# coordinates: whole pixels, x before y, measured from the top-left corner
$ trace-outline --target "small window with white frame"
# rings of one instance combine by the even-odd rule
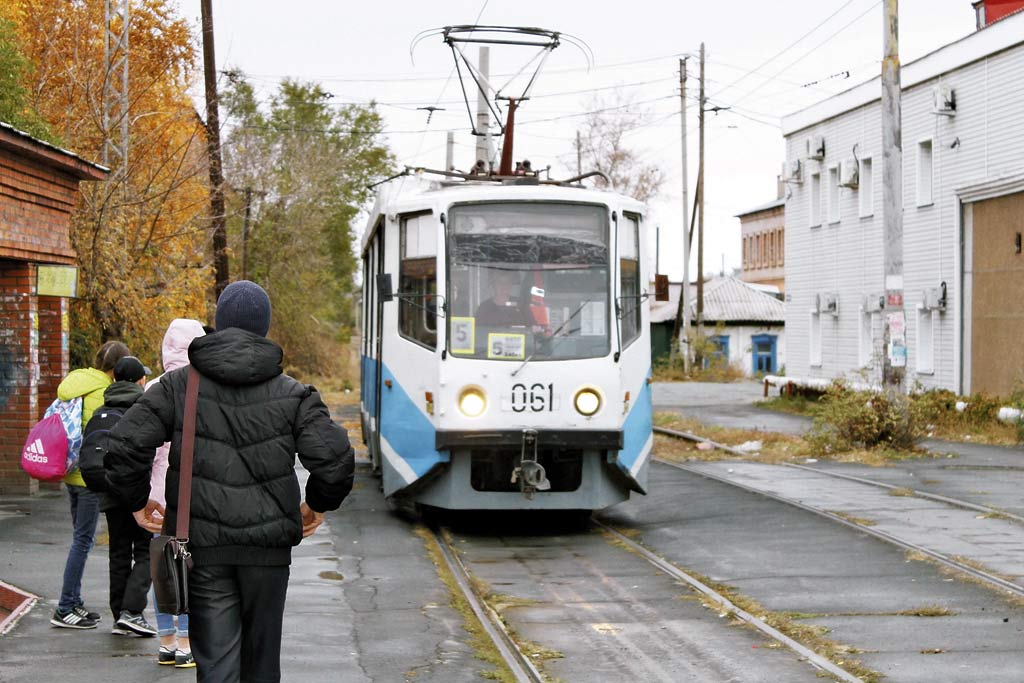
[[[810,227],[816,227],[821,225],[821,177],[820,173],[815,173],[811,175],[810,186]]]
[[[873,189],[873,166],[871,158],[860,159],[859,166],[858,191],[859,197],[859,217],[868,217],[873,215],[873,204],[874,200]]]
[[[822,363],[821,314],[816,309],[812,309],[810,313],[809,352],[809,364],[814,367],[820,367]]]
[[[828,194],[827,199],[828,223],[838,223],[840,220],[840,199],[839,176],[839,167],[835,165],[828,168],[827,184],[827,190]]]
[[[916,368],[918,374],[934,374],[934,344],[935,322],[935,311],[920,306],[917,310],[916,351]]]
[[[918,206],[926,206],[933,203],[933,145],[931,139],[919,141],[917,148],[916,202]]]
[[[437,222],[429,212],[402,216],[400,232],[399,292],[409,296],[401,298],[399,305],[399,332],[404,337],[429,348],[436,348],[436,332]]]

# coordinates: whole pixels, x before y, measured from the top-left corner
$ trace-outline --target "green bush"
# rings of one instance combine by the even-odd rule
[[[828,452],[842,452],[861,448],[868,449],[877,448],[908,449],[914,447],[921,435],[921,423],[911,408],[910,400],[903,394],[876,394],[851,390],[841,384],[833,384],[820,400],[813,424],[807,438],[813,447]]]

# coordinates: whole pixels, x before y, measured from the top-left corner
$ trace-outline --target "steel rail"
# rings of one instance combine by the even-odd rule
[[[772,639],[784,645],[805,659],[815,667],[847,683],[863,683],[862,679],[857,677],[836,665],[826,658],[803,645],[733,603],[727,598],[702,582],[601,521],[594,519],[593,523],[602,528],[658,569],[675,579],[686,584],[719,604],[726,610]]]
[[[946,504],[952,506],[1001,517],[1024,524],[1024,517],[995,508],[933,493],[886,483],[859,476],[831,471],[796,463],[779,463],[784,467],[803,470],[835,478],[847,480],[888,490],[906,489],[912,492],[913,496]],[[688,432],[684,432],[658,427],[653,427],[655,432],[699,442],[707,442],[719,450],[746,457],[750,454]]]
[[[515,678],[517,683],[544,683],[546,679],[530,660],[520,649],[505,627],[497,613],[478,596],[473,589],[470,580],[470,573],[448,541],[443,531],[431,528],[431,532],[441,551],[442,555],[458,586],[477,619],[492,641]]]
[[[875,537],[909,551],[920,553],[949,568],[961,572],[1018,597],[1024,597],[1024,586],[959,561],[944,554],[899,538],[881,530],[853,522],[831,512],[812,507],[794,500],[775,494],[684,464],[671,462],[658,458],[661,463],[771,499],[826,518]],[[673,436],[711,443],[729,452],[747,454],[698,436],[687,433],[655,427],[655,431]],[[993,509],[986,509],[990,513],[1007,514]]]

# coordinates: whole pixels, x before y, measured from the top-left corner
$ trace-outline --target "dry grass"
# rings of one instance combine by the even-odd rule
[[[658,426],[679,431],[689,432],[722,444],[734,447],[749,441],[761,441],[763,448],[756,454],[749,454],[746,459],[769,463],[800,461],[812,456],[810,449],[800,437],[774,432],[720,427],[707,425],[697,420],[670,413],[659,413],[654,416],[654,423]],[[699,450],[694,442],[658,434],[655,438],[655,449],[659,456],[678,461],[710,461],[737,459],[736,455],[719,450]]]
[[[417,527],[415,532],[423,541],[429,556],[436,568],[438,576],[448,589],[450,597],[450,606],[463,616],[463,628],[470,636],[469,646],[473,649],[475,657],[492,665],[493,669],[479,672],[482,678],[499,681],[503,683],[516,683],[515,677],[504,661],[500,653],[476,617],[469,603],[463,595],[446,563],[434,537],[428,530],[422,527]]]
[[[889,490],[888,493],[889,496],[898,497],[911,497],[915,496],[915,492],[912,489],[904,487],[898,487]]]
[[[865,518],[857,517],[845,512],[833,510],[827,510],[826,512],[849,522],[862,526],[875,526],[878,522]]]

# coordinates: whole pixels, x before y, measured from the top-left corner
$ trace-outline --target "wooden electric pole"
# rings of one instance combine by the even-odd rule
[[[700,48],[699,114],[699,147],[698,180],[696,192],[696,200],[699,206],[699,211],[697,229],[697,279],[696,312],[697,333],[702,339],[704,335],[704,323],[703,316],[704,302],[703,298],[704,290],[704,274],[703,253],[705,174],[704,168],[705,146],[705,46],[702,41]],[[702,365],[703,360],[702,353],[699,348],[694,360],[698,366]]]
[[[883,236],[885,291],[885,311],[883,331],[883,385],[891,390],[902,389],[907,360],[906,323],[903,299],[904,294],[903,275],[903,222],[901,111],[901,79],[898,49],[898,0],[884,0],[883,39],[884,51],[881,76],[882,149],[883,153]]]
[[[214,36],[211,0],[202,0],[201,5],[206,111],[206,123],[209,175],[211,186],[211,196],[212,242],[214,254],[215,286],[215,297],[219,297],[229,282],[229,271],[226,229],[226,215],[222,169],[216,65],[214,50]]]

